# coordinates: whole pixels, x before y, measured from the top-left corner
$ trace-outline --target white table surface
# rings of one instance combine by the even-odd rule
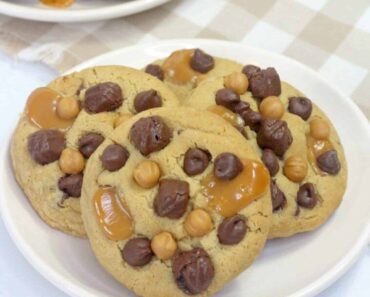
[[[0,297],[68,297],[62,292],[47,281],[32,268],[16,248],[8,234],[3,223],[0,219]],[[11,102],[20,98],[25,101],[27,96],[34,88],[44,85],[56,75],[54,71],[41,65],[25,63],[13,60],[0,52],[0,108],[7,108],[11,112]],[[320,297],[370,297],[370,247],[368,247],[357,263],[340,279],[336,283],[318,296]],[[0,143],[4,143],[3,135],[1,134],[1,130],[10,129],[14,129],[7,123],[3,123],[0,118]],[[304,267],[302,267],[302,272],[304,271]]]

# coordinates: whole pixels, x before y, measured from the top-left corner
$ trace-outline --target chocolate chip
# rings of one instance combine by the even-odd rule
[[[225,88],[217,91],[215,97],[216,104],[219,105],[223,106],[231,110],[234,110],[234,106],[240,102],[240,98],[239,94],[238,94],[232,90],[227,88]]]
[[[218,178],[224,180],[231,180],[237,176],[243,169],[243,165],[239,158],[235,155],[231,153],[222,153],[216,157],[214,164],[214,175]]]
[[[303,97],[290,97],[289,100],[288,108],[289,112],[294,114],[300,117],[304,120],[306,121],[310,116],[312,112],[312,105],[311,101],[307,98]]]
[[[247,65],[243,67],[242,72],[243,73],[247,76],[248,80],[250,80],[253,75],[258,72],[261,71],[261,68],[257,66],[253,65]]]
[[[317,197],[314,186],[312,183],[306,183],[302,185],[301,185],[298,191],[297,196],[297,201],[298,205],[305,208],[312,209],[316,206],[318,198]]]
[[[183,168],[185,172],[188,176],[194,176],[203,172],[207,167],[211,159],[211,156],[209,152],[198,148],[191,148],[190,150],[189,148],[185,154]]]
[[[154,209],[157,215],[161,217],[167,217],[171,219],[177,219],[181,217],[186,211],[189,199],[189,185],[187,182],[173,179],[161,179],[159,185],[158,192],[154,200]]]
[[[70,197],[72,197],[77,198],[81,196],[81,191],[83,179],[83,175],[81,174],[72,174],[74,175],[65,176],[60,178],[58,182],[58,188]]]
[[[271,180],[270,187],[272,202],[273,211],[275,212],[276,211],[283,208],[286,203],[286,197],[285,195],[278,186],[276,182],[276,180]]]
[[[111,144],[104,149],[103,153],[100,157],[103,166],[106,170],[113,171],[119,170],[121,168],[125,165],[129,157],[129,153],[125,148],[120,145],[116,144]]]
[[[58,160],[65,146],[65,141],[63,133],[57,130],[40,130],[28,136],[28,150],[30,154],[34,161],[41,165],[45,165]]]
[[[316,162],[318,167],[323,171],[332,175],[336,175],[340,170],[341,169],[341,165],[337,155],[337,152],[334,150],[330,150],[326,152],[317,157]]]
[[[267,168],[269,171],[271,176],[274,176],[279,170],[279,164],[278,159],[273,151],[269,149],[265,149],[262,154],[262,158],[261,158],[264,164]]]
[[[149,239],[145,237],[135,238],[131,239],[126,243],[122,252],[122,256],[125,261],[130,265],[136,267],[141,267],[147,265],[151,260],[153,256],[153,253],[151,249],[151,243]]]
[[[242,216],[238,215],[228,218],[224,219],[222,223],[219,225],[218,230],[218,238],[220,243],[226,245],[234,245],[240,243],[244,238],[246,234],[247,230],[247,228],[245,220]]]
[[[174,277],[177,285],[183,292],[187,294],[192,295],[198,294],[206,290],[210,285],[214,277],[215,273],[213,264],[209,256],[205,250],[201,248],[194,248],[193,250],[189,251],[182,252],[176,255],[173,260],[172,267]]]
[[[121,88],[118,84],[111,82],[106,82],[104,83],[100,83],[87,89],[85,94],[84,107],[88,113],[96,113],[108,111],[112,111],[116,109],[122,105],[123,100],[123,96]]]
[[[233,111],[241,116],[243,120],[245,125],[250,127],[253,131],[258,131],[262,118],[261,114],[258,112],[253,111],[248,103],[241,101],[233,107]]]
[[[157,78],[162,81],[164,80],[164,72],[160,66],[158,65],[152,64],[146,65],[145,72]]]
[[[79,150],[85,158],[89,158],[94,152],[100,144],[104,141],[104,137],[101,134],[97,133],[88,133],[86,134],[80,138],[79,143]]]
[[[141,92],[137,94],[134,100],[134,105],[135,109],[137,112],[141,112],[145,110],[157,107],[161,107],[162,105],[162,101],[161,97],[157,92],[157,91],[152,89],[150,90]]]
[[[259,129],[261,124],[262,118],[261,114],[258,112],[254,111],[251,109],[250,108],[247,112],[243,113],[242,117],[246,126],[250,127],[253,131],[258,132]]]
[[[170,129],[166,124],[161,117],[157,116],[152,116],[138,120],[132,127],[130,133],[130,138],[134,145],[142,154],[146,156],[153,152],[158,151],[162,149],[168,145],[171,139],[172,133]]]
[[[274,68],[266,68],[268,69],[258,71],[253,74],[250,79],[250,89],[254,97],[260,98],[264,98],[270,96],[279,96],[281,93],[281,84],[280,79],[278,74]]]
[[[236,104],[232,104],[232,111],[235,113],[239,114],[241,117],[243,113],[249,110],[250,110],[250,104],[246,102],[242,101],[238,101]]]
[[[214,61],[213,57],[207,54],[201,50],[199,49],[195,49],[192,57],[190,61],[191,68],[196,71],[202,73],[206,73],[210,71],[210,70],[214,68]]]
[[[282,157],[291,144],[293,140],[291,133],[285,121],[272,119],[263,119],[260,128],[257,135],[257,142],[259,146],[263,149],[268,148],[272,150],[277,156]]]

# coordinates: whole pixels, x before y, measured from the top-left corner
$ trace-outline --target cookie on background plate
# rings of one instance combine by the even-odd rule
[[[238,132],[215,115],[183,107],[174,109],[164,108],[149,110],[130,119],[117,128],[94,153],[87,164],[81,199],[82,216],[92,248],[101,265],[120,282],[140,296],[169,297],[194,295],[209,296],[217,291],[251,264],[263,247],[269,231],[272,210],[269,189],[269,174],[259,157]],[[115,158],[111,151],[112,146],[119,146],[128,153],[124,158]]]
[[[225,77],[211,78],[201,83],[194,91],[192,95],[184,104],[194,108],[215,113],[222,117],[242,133],[249,144],[261,158],[270,171],[271,177],[271,191],[273,207],[273,221],[269,236],[270,238],[285,237],[315,229],[324,223],[340,204],[345,191],[347,179],[347,167],[342,145],[334,127],[326,115],[309,99],[299,91],[287,83],[281,82],[278,74],[274,68],[261,69],[252,65],[246,65],[240,73],[236,72]]]
[[[43,220],[51,226],[67,233],[79,236],[85,236],[80,207],[80,196],[83,179],[83,174],[86,161],[94,151],[114,129],[119,124],[136,113],[153,107],[178,105],[177,97],[161,82],[151,76],[136,70],[120,66],[103,66],[88,69],[57,78],[46,87],[36,89],[29,97],[23,114],[14,133],[11,146],[11,154],[15,176],[18,182],[34,208]]]
[[[162,60],[156,61],[146,66],[145,71],[161,80],[177,95],[181,102],[187,98],[200,82],[207,78],[214,77],[223,76],[242,69],[242,65],[234,61],[218,57],[214,57],[206,53],[200,49],[182,49],[172,53],[170,56]]]

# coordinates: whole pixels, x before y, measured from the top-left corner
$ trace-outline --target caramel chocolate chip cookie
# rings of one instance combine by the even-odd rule
[[[178,101],[175,95],[160,81],[149,75],[133,69],[117,66],[107,66],[88,69],[58,78],[45,87],[35,90],[30,96],[13,137],[11,152],[14,170],[18,182],[41,218],[51,226],[68,233],[79,236],[84,236],[85,232],[81,217],[80,202],[81,190],[86,162],[97,148],[112,131],[117,126],[132,115],[144,110],[160,106],[177,106]],[[107,170],[115,171],[122,167],[129,157],[127,151],[118,146],[112,146],[107,153],[102,155],[102,162]]]
[[[341,143],[333,125],[325,114],[306,96],[289,84],[280,81],[280,77],[274,68],[263,69],[253,65],[246,65],[240,73],[204,80],[183,104],[202,110],[207,110],[220,116],[244,135],[247,141],[259,155],[269,171],[271,178],[271,196],[273,208],[273,221],[269,237],[286,237],[301,232],[313,230],[325,222],[340,204],[346,187],[347,175],[346,161]],[[244,75],[247,82],[240,88],[240,75]]]
[[[248,267],[260,252],[268,235],[272,212],[269,173],[257,155],[237,130],[227,125],[218,116],[188,108],[180,107],[175,109],[161,108],[146,111],[128,120],[116,129],[91,156],[85,170],[81,201],[83,219],[92,248],[102,266],[120,282],[140,296],[156,297],[171,296],[210,296]],[[107,147],[118,145],[127,151],[128,158],[123,166],[112,172],[104,164]]]

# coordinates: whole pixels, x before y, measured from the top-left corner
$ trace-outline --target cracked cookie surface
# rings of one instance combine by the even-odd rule
[[[146,111],[130,119],[116,129],[94,153],[87,164],[81,200],[82,215],[91,245],[101,265],[120,282],[140,296],[165,297],[196,295],[209,296],[217,291],[251,264],[263,247],[268,234],[271,218],[271,201],[269,193],[269,176],[258,156],[239,133],[216,116],[188,108],[181,107],[175,109],[161,108]],[[102,157],[111,145],[118,145],[127,150],[129,156],[125,164],[115,171],[106,170]],[[229,193],[241,193],[239,197],[243,204],[230,200],[230,196],[224,200],[217,200],[218,186]],[[208,188],[210,179],[217,188],[211,199],[212,187]],[[117,220],[126,224],[117,225]]]
[[[271,176],[271,190],[274,210],[269,238],[286,237],[302,232],[314,230],[324,223],[333,213],[337,208],[342,200],[345,191],[347,180],[347,168],[343,148],[335,128],[325,114],[301,92],[287,83],[277,79],[276,71],[269,68],[253,80],[253,71],[260,71],[259,67],[249,65],[243,68],[243,72],[249,79],[248,91],[239,94],[226,86],[229,82],[225,77],[211,78],[202,82],[184,104],[202,110],[207,110],[220,115],[244,134],[248,143],[262,159],[269,169]]]
[[[175,95],[161,82],[149,75],[130,68],[118,66],[101,66],[66,75],[53,80],[46,88],[37,89],[30,97],[13,136],[11,148],[11,155],[16,178],[33,207],[43,220],[51,226],[64,232],[78,236],[84,236],[85,232],[82,221],[79,198],[82,184],[84,163],[94,151],[99,144],[111,133],[116,125],[137,112],[135,108],[135,103],[140,103],[141,109],[156,107],[159,96],[162,106],[178,106],[178,101]],[[136,100],[137,94],[149,91],[152,93]],[[152,106],[153,91],[157,102]]]

